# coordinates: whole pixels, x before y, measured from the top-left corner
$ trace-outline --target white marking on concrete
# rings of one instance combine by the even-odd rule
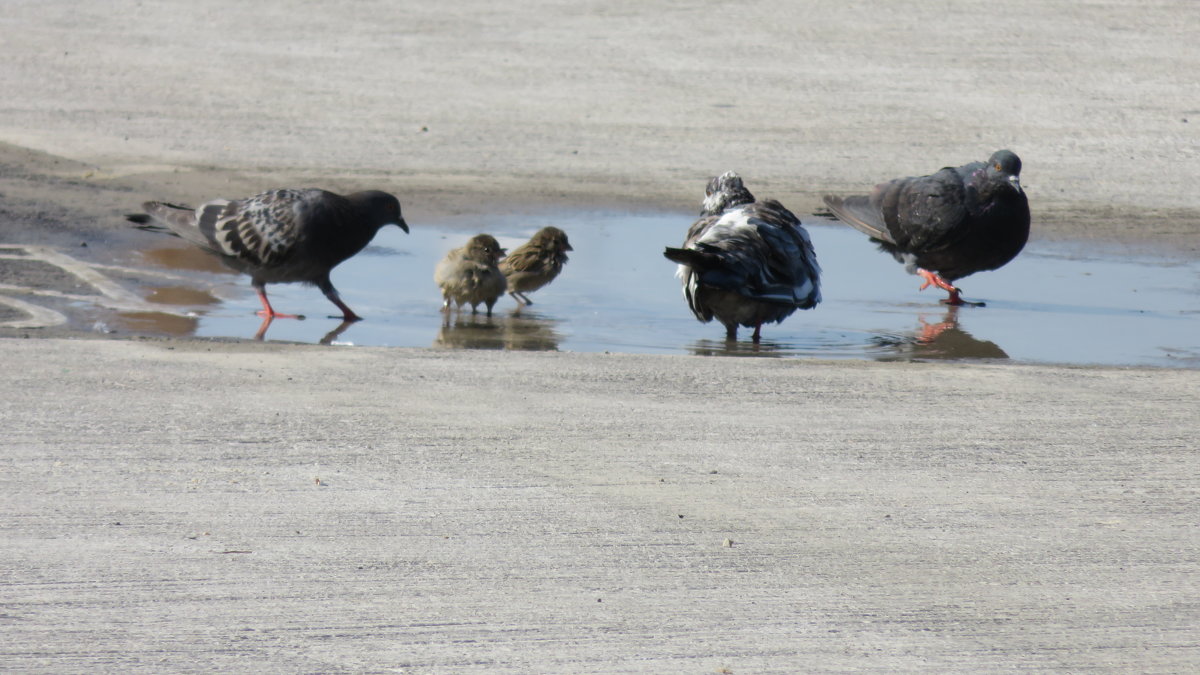
[[[0,327],[17,328],[40,328],[61,325],[67,322],[67,317],[59,312],[0,294],[0,304],[4,304],[27,314],[28,318],[16,319],[0,323]]]
[[[53,265],[73,275],[99,291],[101,295],[77,294],[13,284],[0,283],[0,291],[10,291],[22,294],[54,298],[89,304],[122,312],[150,312],[184,316],[195,316],[191,311],[173,309],[162,304],[151,303],[120,285],[99,270],[106,269],[132,274],[147,274],[186,282],[184,277],[154,270],[144,270],[110,265],[88,264],[48,247],[31,245],[0,244],[0,249],[23,250],[24,254],[0,253],[0,260],[38,261]],[[26,328],[47,327],[67,323],[67,317],[59,312],[5,295],[0,294],[0,302],[26,313],[30,317],[0,323],[0,327]]]

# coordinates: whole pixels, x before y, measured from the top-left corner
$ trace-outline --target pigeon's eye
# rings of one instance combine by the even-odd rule
[[[1002,168],[1000,164],[998,163],[994,164],[995,171],[1002,171]]]

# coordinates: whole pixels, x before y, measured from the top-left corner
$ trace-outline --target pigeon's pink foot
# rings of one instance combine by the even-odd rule
[[[936,273],[919,267],[916,273],[923,278],[924,282],[919,289],[923,291],[932,285],[947,291],[954,295],[958,294],[959,290]]]
[[[925,280],[919,290],[924,290],[932,285],[947,291],[949,294],[948,298],[941,300],[941,303],[951,306],[985,306],[984,302],[976,302],[966,301],[961,298],[961,291],[934,272],[919,268],[916,272]]]
[[[257,315],[266,319],[272,319],[281,318],[302,320],[306,317],[302,315],[284,314],[276,312],[271,305],[263,289],[258,289],[258,293],[263,309],[256,312]]]

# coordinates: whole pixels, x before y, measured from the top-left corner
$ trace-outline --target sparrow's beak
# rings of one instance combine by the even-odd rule
[[[409,228],[407,222],[403,218],[399,218],[395,224],[402,229],[405,233],[409,233]]]

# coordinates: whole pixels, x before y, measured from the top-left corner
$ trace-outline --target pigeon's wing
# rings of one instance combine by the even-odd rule
[[[208,247],[219,253],[256,266],[265,267],[281,264],[287,260],[303,237],[308,226],[306,201],[320,191],[291,190],[286,189],[266,192],[244,200],[213,200],[197,208],[195,218],[196,228],[205,239]]]
[[[761,263],[756,294],[765,299],[782,302],[789,302],[801,308],[811,308],[820,301],[819,282],[820,271],[811,242],[799,219],[776,200],[766,200],[755,204],[749,222],[757,226],[757,233],[764,245],[758,253]]]
[[[714,215],[707,215],[700,218],[690,227],[685,238],[684,246],[686,247],[701,239],[710,228],[722,219],[724,214],[716,214]]]
[[[828,208],[838,219],[875,239],[889,243],[893,243],[882,214],[869,196],[864,195],[845,197],[826,195],[823,199]]]
[[[968,217],[968,190],[957,168],[946,168],[932,175],[898,179],[877,186],[870,199],[875,203],[883,217],[891,241],[902,251],[918,254],[939,249],[951,244],[960,236],[960,229]]]

